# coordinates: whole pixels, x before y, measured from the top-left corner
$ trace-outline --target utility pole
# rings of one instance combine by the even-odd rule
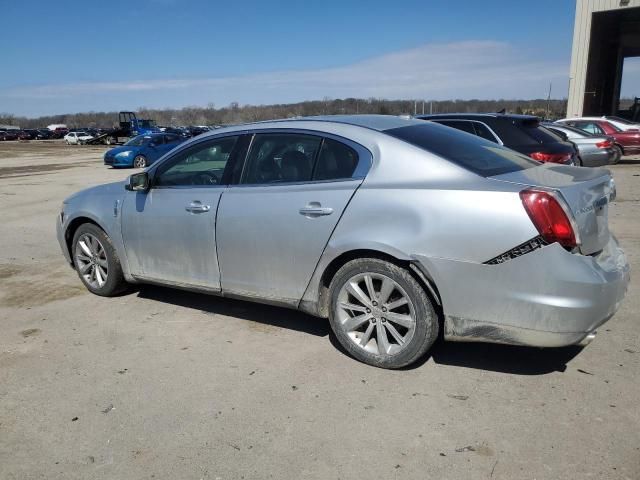
[[[414,100],[414,117],[417,113],[417,101]]]
[[[422,113],[424,116],[425,112],[425,102],[423,99],[422,104]]]
[[[547,100],[547,105],[546,120],[549,120],[550,112],[550,100],[552,87],[552,83],[550,82]]]
[[[433,101],[430,101],[430,114],[433,114]]]

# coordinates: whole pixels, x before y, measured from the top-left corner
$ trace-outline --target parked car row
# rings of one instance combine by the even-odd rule
[[[634,155],[640,153],[640,124],[634,124],[623,119],[617,119],[617,117],[606,117],[598,118],[587,117],[583,118],[574,118],[558,120],[555,123],[576,128],[593,135],[606,136],[613,138],[615,147],[620,151],[621,155]]]
[[[40,129],[22,129],[0,130],[0,141],[23,140],[40,140],[58,138],[63,138],[61,137],[56,137],[56,133],[45,128]]]
[[[422,115],[415,117],[458,129],[510,148],[541,162],[594,167],[617,163],[623,155],[640,154],[640,125],[615,117],[582,118],[564,119],[551,123],[541,123],[539,119],[533,116],[493,113],[491,114],[452,114]]]
[[[88,290],[100,296],[115,296],[134,283],[152,283],[294,308],[328,320],[342,348],[358,360],[382,368],[401,368],[421,359],[443,331],[444,340],[492,342],[543,347],[587,344],[620,306],[629,285],[629,263],[608,227],[608,206],[616,197],[615,183],[608,169],[574,167],[577,155],[571,144],[530,117],[501,115],[430,117],[429,121],[377,115],[316,117],[230,126],[180,143],[143,171],[131,175],[127,181],[92,187],[65,199],[57,219],[57,237],[63,254]],[[134,139],[137,155],[156,141],[156,135]]]

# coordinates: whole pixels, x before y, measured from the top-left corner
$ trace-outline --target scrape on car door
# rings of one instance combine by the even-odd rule
[[[216,213],[220,197],[225,188],[224,173],[237,141],[237,135],[203,141],[178,152],[164,161],[152,172],[153,183],[149,192],[128,192],[124,200],[122,218],[122,231],[130,269],[133,275],[145,279],[172,284],[201,287],[216,290],[220,290],[220,277],[217,259],[215,232]]]
[[[301,298],[320,257],[343,211],[363,178],[359,165],[360,157],[356,149],[335,140],[312,135],[296,133],[263,133],[254,136],[239,184],[228,188],[220,202],[216,231],[223,292],[249,297],[257,297],[277,303],[295,305]]]

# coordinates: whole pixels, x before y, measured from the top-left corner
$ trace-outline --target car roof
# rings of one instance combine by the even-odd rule
[[[277,128],[278,124],[291,122],[303,124],[306,122],[323,122],[335,124],[344,124],[356,126],[378,131],[382,131],[414,125],[424,125],[421,121],[406,117],[387,115],[364,114],[360,115],[330,115],[312,116],[270,120],[236,125],[233,127],[265,126],[265,124],[274,124],[274,128]]]
[[[609,119],[603,116],[587,116],[585,117],[568,117],[563,119],[557,120],[557,122],[568,121],[610,121]]]
[[[532,115],[512,114],[494,113],[444,113],[440,114],[436,114],[416,115],[415,118],[426,120],[434,120],[451,118],[449,119],[458,118],[462,119],[487,118],[505,119],[512,120],[537,120],[539,117]]]
[[[239,132],[247,130],[260,130],[284,128],[289,129],[305,129],[325,131],[329,133],[343,127],[348,128],[355,127],[363,131],[373,131],[382,132],[396,128],[411,126],[425,126],[425,121],[410,118],[388,115],[326,115],[322,116],[299,117],[284,119],[277,119],[257,122],[229,125],[221,128],[208,131],[198,136],[199,139],[229,133]]]

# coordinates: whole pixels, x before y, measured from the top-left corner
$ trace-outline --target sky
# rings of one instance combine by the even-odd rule
[[[4,2],[0,19],[0,44],[5,46],[0,61],[0,112],[29,116],[79,112],[213,105],[283,103],[325,98],[454,99],[545,98],[551,82],[553,99],[567,96],[575,0],[536,0],[534,9],[531,2],[507,0],[283,1],[112,0],[108,2],[31,0],[28,8],[19,2]],[[628,63],[622,93],[630,95],[640,80],[640,62]]]

